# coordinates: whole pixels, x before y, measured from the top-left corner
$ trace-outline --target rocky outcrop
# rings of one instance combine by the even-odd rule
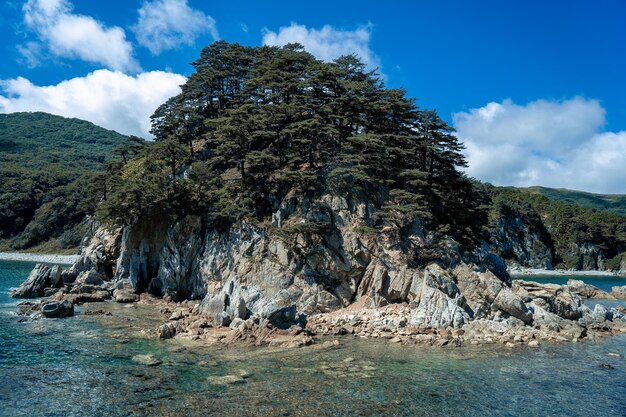
[[[60,302],[52,301],[44,303],[41,308],[41,311],[44,316],[48,318],[62,318],[69,317],[74,315],[74,304],[67,300],[66,301]]]
[[[17,298],[30,298],[43,297],[47,288],[60,286],[61,280],[61,268],[57,266],[50,267],[44,264],[37,264],[27,279],[16,289],[12,293],[12,297]]]
[[[572,282],[572,288],[511,281],[503,260],[490,251],[486,242],[470,253],[449,237],[428,232],[418,220],[401,228],[394,226],[372,227],[376,205],[372,202],[327,194],[314,199],[287,197],[272,217],[271,223],[261,225],[242,222],[225,231],[209,228],[201,218],[190,216],[172,223],[163,218],[143,219],[133,227],[117,230],[96,229],[82,250],[80,260],[60,276],[64,286],[51,297],[58,301],[84,302],[113,298],[120,302],[135,301],[138,294],[148,293],[170,301],[197,300],[193,322],[182,312],[173,312],[169,321],[156,331],[161,339],[203,333],[202,323],[243,332],[240,337],[246,339],[245,328],[264,333],[266,328],[289,331],[295,323],[302,329],[312,317],[346,308],[359,300],[366,300],[362,308],[379,309],[391,305],[406,305],[408,313],[396,324],[421,329],[462,329],[478,321],[525,327],[543,326],[558,331],[565,329],[574,333],[584,330],[577,322],[590,316],[579,295],[592,290]]]
[[[611,296],[615,298],[620,299],[626,300],[626,286],[614,286],[613,288],[612,286]]]
[[[592,299],[611,299],[615,298],[613,295],[594,286],[589,284],[584,283],[583,281],[570,279],[567,283],[567,287],[574,293],[578,295],[583,298]]]

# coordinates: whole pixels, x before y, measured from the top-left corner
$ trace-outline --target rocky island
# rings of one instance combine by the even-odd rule
[[[157,338],[179,337],[218,343],[279,344],[298,346],[313,343],[313,336],[351,334],[367,338],[386,338],[394,342],[448,345],[494,343],[535,345],[542,340],[576,341],[626,331],[626,315],[622,309],[588,308],[582,298],[604,295],[575,281],[565,286],[534,284],[511,279],[505,262],[550,268],[580,261],[579,269],[608,268],[608,260],[623,270],[624,228],[622,216],[607,214],[601,220],[612,226],[609,247],[593,236],[567,253],[546,234],[550,217],[537,214],[547,208],[544,199],[531,208],[519,202],[519,195],[475,182],[458,170],[467,164],[461,152],[463,146],[433,110],[421,110],[399,90],[386,88],[378,76],[351,55],[325,64],[297,46],[251,48],[218,41],[204,49],[181,93],[164,103],[153,115],[154,143],[134,142],[116,153],[121,157],[96,179],[92,198],[99,201],[78,261],[67,270],[38,265],[26,282],[13,293],[17,297],[49,297],[47,302],[22,305],[23,312],[39,311],[47,317],[71,316],[75,304],[109,300],[155,304],[164,324],[150,331]],[[623,297],[623,289],[616,288],[614,295]]]

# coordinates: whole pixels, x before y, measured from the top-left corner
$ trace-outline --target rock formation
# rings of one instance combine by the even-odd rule
[[[316,199],[287,198],[272,217],[272,222],[263,226],[243,222],[225,231],[209,229],[199,217],[188,217],[173,223],[163,219],[144,219],[133,227],[110,231],[103,228],[96,229],[83,247],[79,261],[66,271],[53,273],[46,266],[38,266],[15,294],[43,295],[46,287],[63,287],[52,292],[54,300],[74,302],[97,301],[112,297],[119,302],[134,302],[139,293],[147,292],[172,301],[199,300],[197,313],[209,319],[211,325],[230,326],[240,332],[247,328],[264,329],[264,322],[274,328],[288,328],[294,324],[304,325],[312,318],[346,308],[358,300],[367,300],[362,307],[377,310],[393,304],[406,305],[406,313],[395,324],[420,329],[458,329],[485,326],[514,326],[529,329],[543,326],[554,330],[575,329],[581,336],[590,323],[624,319],[623,314],[595,312],[583,305],[581,297],[602,295],[599,290],[573,280],[568,286],[544,285],[510,280],[503,261],[484,244],[471,252],[464,251],[452,239],[427,232],[418,221],[403,230],[388,226],[380,230],[368,228],[374,208],[373,204],[335,195],[324,195]],[[170,338],[201,327],[197,320],[186,324],[185,317],[173,314],[169,322],[157,329],[160,338]],[[426,260],[426,254],[436,254],[436,262]]]

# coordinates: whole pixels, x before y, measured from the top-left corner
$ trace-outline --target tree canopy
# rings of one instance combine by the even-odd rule
[[[403,89],[386,88],[376,71],[370,71],[354,56],[345,56],[329,63],[317,60],[296,43],[281,47],[249,47],[220,41],[207,46],[194,63],[195,71],[182,87],[182,92],[161,105],[152,116],[152,131],[157,140],[110,176],[111,191],[100,208],[101,219],[117,224],[131,224],[144,215],[200,213],[216,227],[225,227],[243,218],[261,219],[273,212],[288,193],[312,194],[332,188],[340,192],[383,195],[382,201],[378,201],[377,226],[389,221],[403,228],[419,216],[432,227],[447,231],[465,243],[476,239],[486,216],[474,183],[457,169],[466,165],[462,145],[447,124],[432,110],[421,110]]]

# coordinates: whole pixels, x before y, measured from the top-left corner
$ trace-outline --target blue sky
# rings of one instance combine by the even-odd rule
[[[455,126],[467,146],[470,175],[501,185],[542,185],[582,189],[590,191],[626,193],[626,175],[621,168],[626,157],[626,24],[626,1],[591,1],[462,1],[314,2],[212,2],[189,0],[103,1],[87,0],[6,1],[0,7],[0,35],[2,39],[0,69],[0,112],[39,110],[86,119],[121,132],[148,136],[149,114],[183,82],[201,48],[217,38],[249,45],[278,44],[298,40],[320,59],[331,59],[341,53],[355,52],[372,66],[379,66],[389,87],[405,87],[423,108],[436,108],[443,118]]]

